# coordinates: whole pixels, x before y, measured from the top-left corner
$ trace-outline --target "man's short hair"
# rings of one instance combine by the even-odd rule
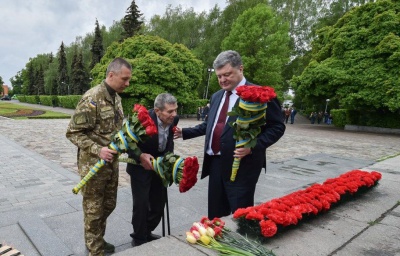
[[[177,99],[172,95],[168,93],[160,93],[156,98],[154,102],[154,108],[157,108],[161,110],[164,110],[166,104],[173,104],[177,103]]]
[[[241,57],[238,52],[231,50],[227,50],[229,51],[224,51],[219,54],[216,58],[213,63],[213,67],[214,69],[218,69],[223,67],[227,64],[229,64],[233,67],[235,68],[239,68],[242,64],[242,60]]]
[[[110,72],[118,73],[117,74],[121,71],[122,67],[124,67],[128,68],[131,72],[132,68],[132,67],[130,63],[124,59],[119,57],[116,57],[108,66],[106,71],[106,75],[107,77]]]

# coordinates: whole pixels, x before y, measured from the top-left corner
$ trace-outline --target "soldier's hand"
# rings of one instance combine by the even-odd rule
[[[140,162],[144,169],[149,170],[153,170],[152,160],[155,158],[151,155],[146,153],[142,153],[140,156]]]
[[[109,149],[108,147],[104,147],[102,148],[101,148],[99,156],[100,158],[108,162],[112,162],[114,158],[114,154],[115,156],[117,153],[117,151]]]

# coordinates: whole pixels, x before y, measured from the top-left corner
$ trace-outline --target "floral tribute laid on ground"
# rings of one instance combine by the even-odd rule
[[[251,148],[255,147],[257,142],[257,137],[261,131],[261,126],[265,125],[266,121],[265,117],[266,113],[267,103],[276,97],[273,87],[250,85],[237,87],[237,94],[240,98],[238,106],[233,107],[231,111],[227,114],[230,116],[237,116],[236,122],[231,122],[230,124],[234,129],[234,139],[236,139],[235,147],[238,148],[242,147]],[[230,180],[234,183],[240,164],[240,158],[234,158]]]
[[[136,151],[140,150],[137,145],[138,141],[143,141],[158,133],[157,128],[154,122],[149,115],[147,109],[143,106],[139,104],[135,104],[133,110],[133,114],[127,118],[127,119],[123,124],[122,129],[113,135],[111,142],[108,147],[118,152],[118,155],[125,153],[130,149]],[[106,160],[100,159],[89,171],[87,175],[73,188],[72,193],[77,194],[80,190],[93,176],[97,174],[106,163]]]
[[[215,218],[211,221],[207,217],[203,217],[200,222],[195,222],[190,229],[190,231],[186,232],[186,239],[189,243],[201,245],[201,246],[218,251],[222,255],[228,255],[259,256],[263,255],[268,256],[276,255],[273,252],[267,249],[259,243],[255,241],[240,235],[240,234],[231,231],[225,227],[225,223],[219,218]]]
[[[297,225],[303,219],[314,216],[327,211],[333,206],[353,198],[357,195],[365,192],[376,186],[381,178],[381,173],[374,171],[370,172],[359,170],[352,170],[337,177],[328,179],[323,184],[315,184],[303,190],[300,190],[284,196],[253,207],[241,208],[235,211],[233,217],[238,223],[238,228],[239,232],[244,232],[248,234],[253,234],[267,238],[272,237],[280,230],[291,225]]]

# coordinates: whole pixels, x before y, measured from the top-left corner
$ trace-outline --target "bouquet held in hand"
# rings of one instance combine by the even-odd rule
[[[246,85],[237,87],[237,94],[240,98],[238,106],[236,106],[227,114],[230,116],[237,116],[236,121],[229,124],[234,128],[234,137],[236,140],[236,148],[244,147],[249,148],[254,148],[257,143],[257,137],[261,131],[261,127],[266,124],[265,114],[266,116],[267,103],[276,97],[276,94],[273,88],[267,86]],[[235,180],[240,164],[240,158],[235,158],[232,167],[232,173],[230,179],[233,183]]]
[[[198,160],[196,156],[183,158],[168,151],[163,157],[158,157],[152,161],[153,168],[154,170],[162,180],[165,187],[171,186],[173,182],[179,186],[179,191],[182,193],[187,191],[194,186],[197,181],[197,175],[199,167]]]
[[[128,119],[124,122],[121,130],[112,135],[110,144],[107,147],[111,149],[117,151],[119,156],[122,153],[126,153],[128,149],[136,151],[140,150],[136,144],[140,141],[145,141],[145,140],[158,132],[153,120],[151,118],[148,113],[148,110],[143,106],[135,103],[133,110],[133,114],[127,118]],[[74,194],[77,194],[84,185],[106,164],[106,160],[100,159],[90,170],[88,173],[72,190]]]

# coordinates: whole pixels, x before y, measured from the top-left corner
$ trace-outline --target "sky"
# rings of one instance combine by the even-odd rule
[[[133,0],[0,0],[0,74],[5,84],[11,86],[10,79],[23,69],[30,58],[34,58],[39,54],[51,53],[56,54],[62,42],[68,46],[79,36],[83,37],[88,33],[94,32],[96,17],[100,26],[105,26],[108,28],[112,25],[114,20],[120,20],[125,16],[126,10],[130,5]],[[168,5],[175,7],[180,4],[184,9],[192,8],[197,12],[208,11],[217,4],[222,10],[226,5],[226,0],[136,0],[135,3],[145,19],[149,20],[154,14],[163,15]]]

